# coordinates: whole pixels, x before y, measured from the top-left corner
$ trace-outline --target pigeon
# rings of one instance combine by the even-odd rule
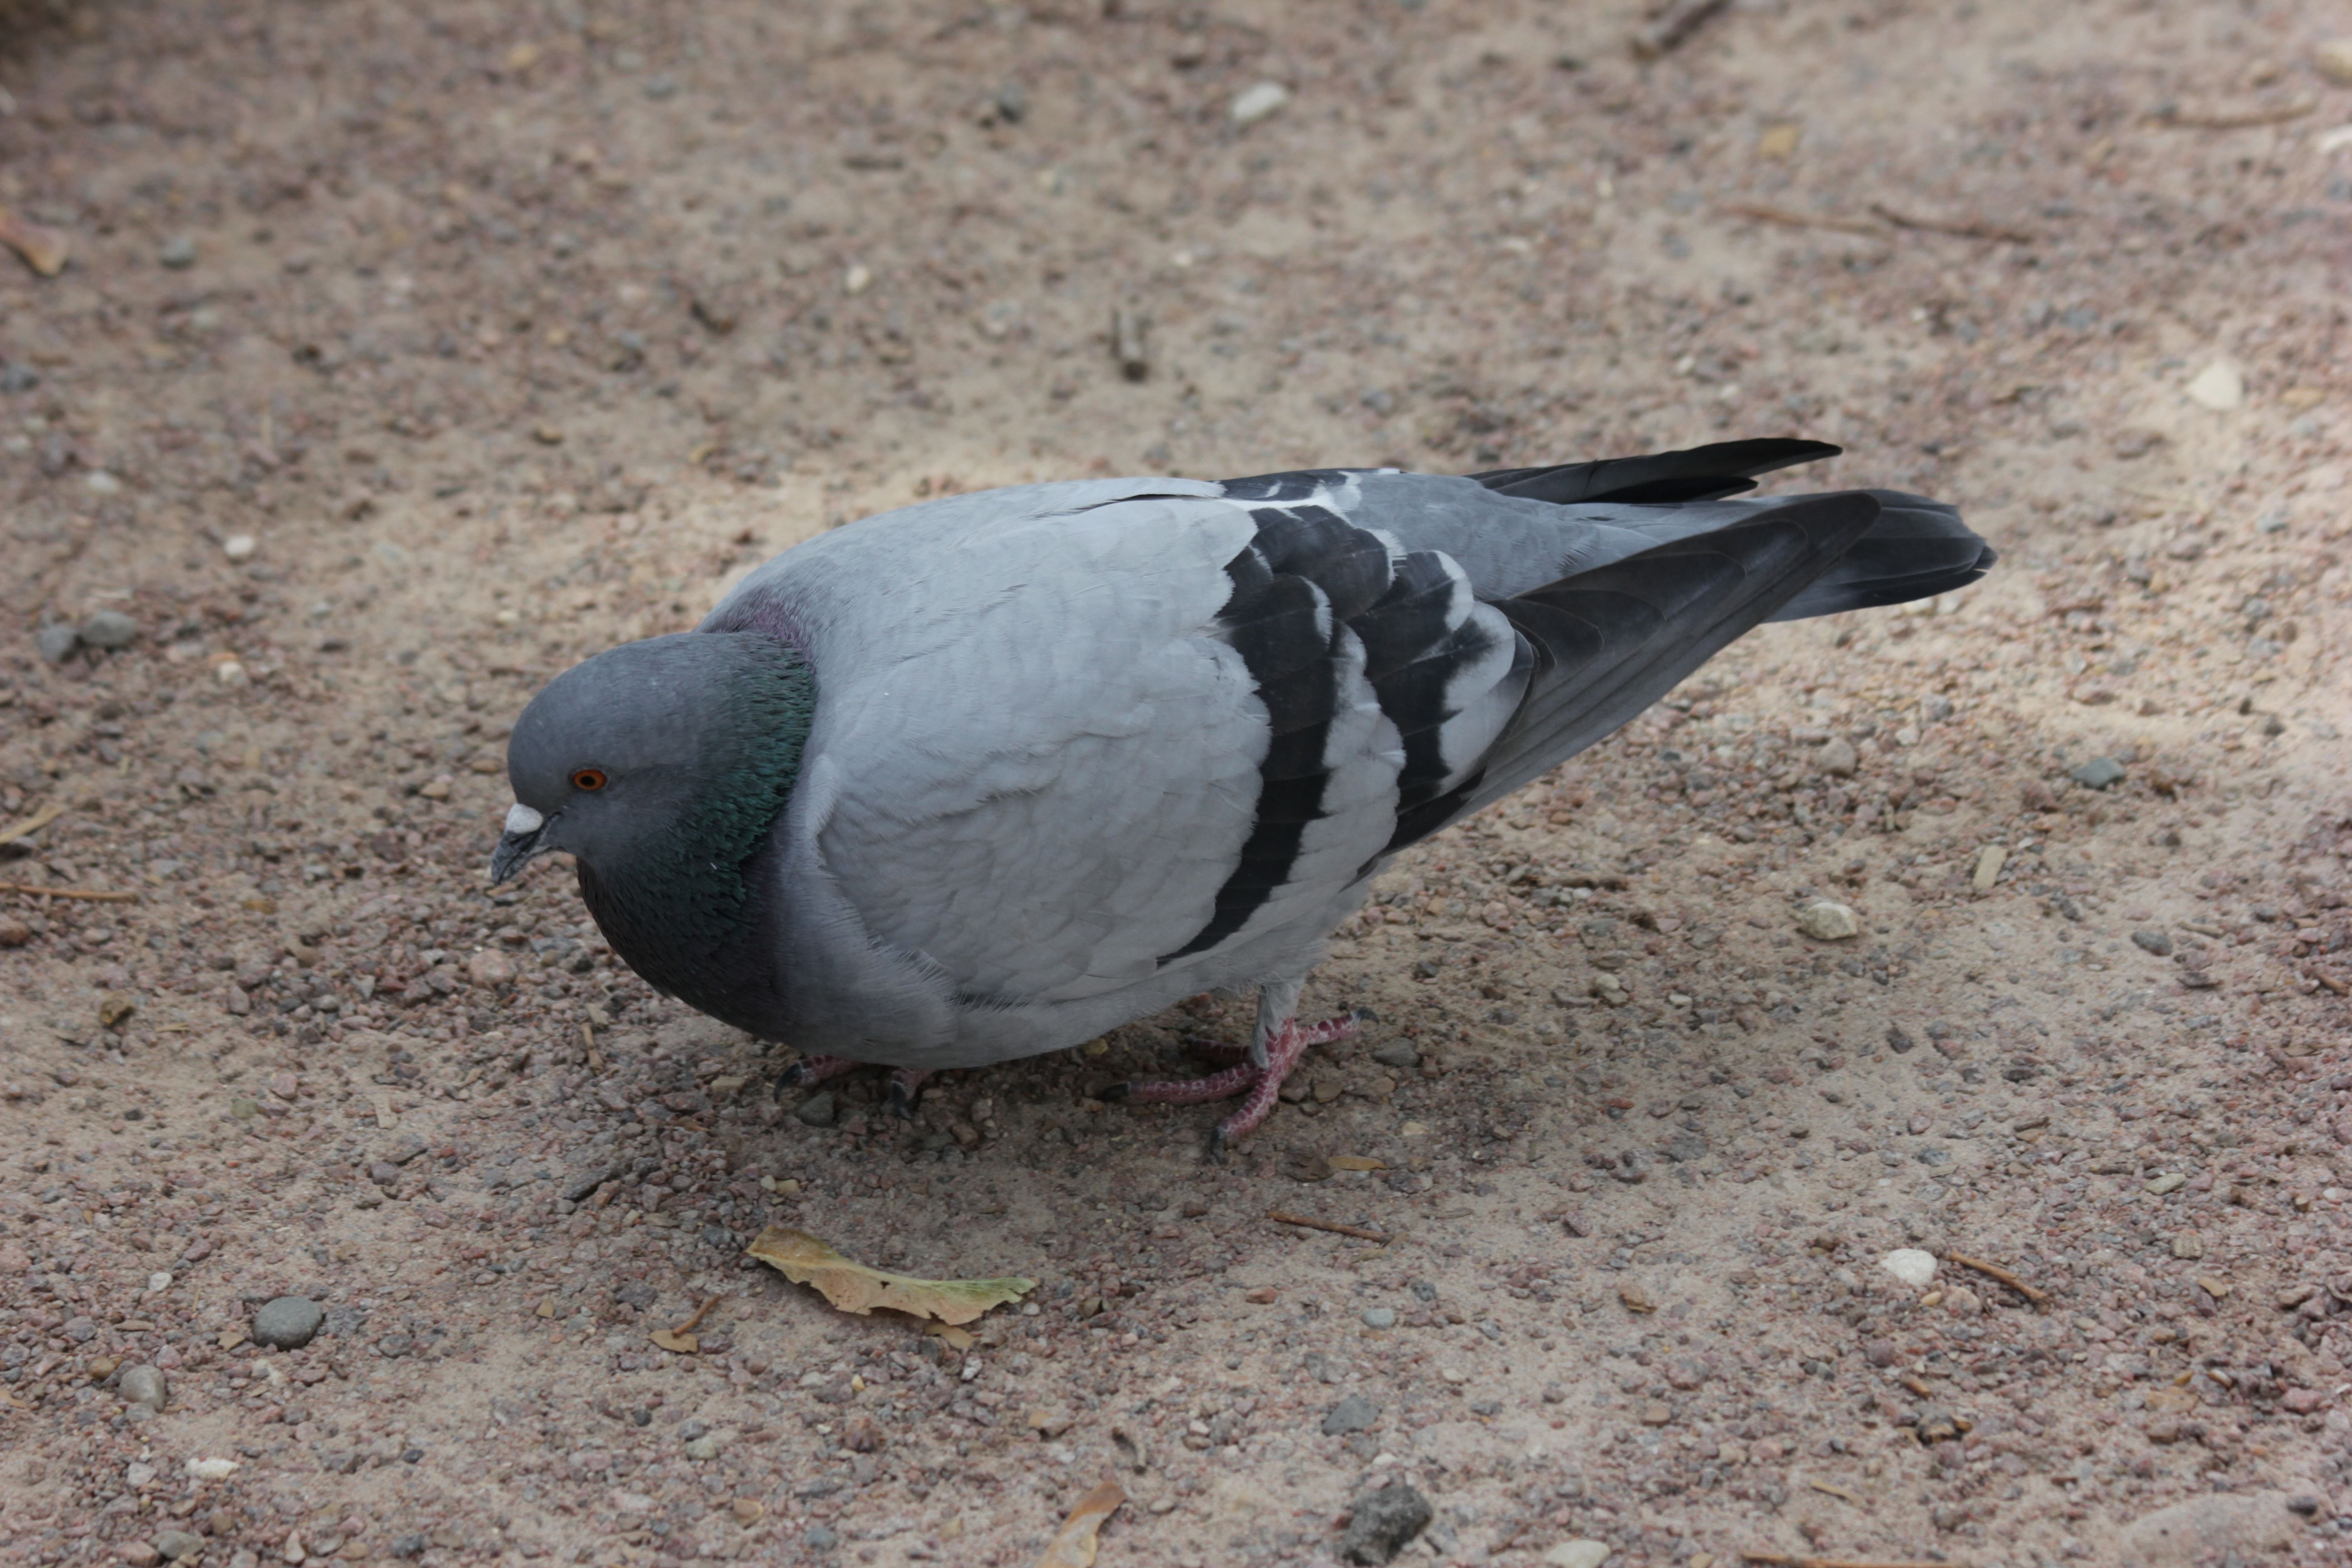
[[[1759,475],[1838,453],[1823,443],[1773,437],[1648,456],[1456,476],[1336,468],[1227,479],[1107,479],[1028,485],[939,498],[826,531],[755,568],[694,630],[617,646],[555,677],[520,714],[507,752],[514,801],[489,863],[493,884],[553,850],[574,858],[581,896],[614,952],[655,989],[754,1036],[797,1047],[799,1082],[867,1064],[893,1068],[891,1100],[903,1113],[925,1075],[1065,1049],[1206,991],[1256,994],[1255,1029],[1209,1078],[1122,1085],[1136,1101],[1243,1100],[1211,1137],[1213,1155],[1259,1123],[1307,1047],[1349,1033],[1353,1018],[1301,1023],[1296,1009],[1328,936],[1399,852],[1522,787],[1622,727],[1755,625],[1927,598],[1977,581],[1996,557],[1948,504],[1887,489],[1748,497]]]

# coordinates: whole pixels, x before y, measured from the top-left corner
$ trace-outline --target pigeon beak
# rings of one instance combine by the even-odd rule
[[[549,821],[541,813],[519,802],[511,805],[505,820],[505,829],[492,854],[489,869],[491,887],[509,880],[530,860],[554,847],[547,842]]]

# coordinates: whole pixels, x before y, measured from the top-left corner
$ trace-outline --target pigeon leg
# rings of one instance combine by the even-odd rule
[[[1212,1075],[1196,1079],[1134,1082],[1119,1086],[1115,1097],[1150,1103],[1192,1104],[1247,1095],[1243,1106],[1218,1126],[1211,1139],[1211,1155],[1222,1163],[1224,1148],[1262,1122],[1273,1109],[1285,1079],[1312,1046],[1347,1037],[1356,1032],[1359,1020],[1350,1016],[1303,1026],[1291,1018],[1276,1028],[1265,1040],[1266,1062],[1263,1068],[1244,1060]]]
[[[890,1077],[888,1095],[890,1110],[903,1120],[913,1121],[912,1110],[920,1091],[920,1087],[931,1074],[929,1069],[894,1068]]]
[[[782,1071],[775,1081],[778,1089],[813,1085],[832,1079],[860,1066],[864,1065],[845,1057],[824,1055],[804,1055]]]

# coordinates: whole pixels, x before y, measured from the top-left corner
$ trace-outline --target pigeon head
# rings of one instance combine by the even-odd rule
[[[745,866],[761,850],[793,787],[814,706],[814,675],[795,649],[764,634],[693,632],[623,645],[576,666],[548,684],[523,710],[509,742],[508,770],[516,798],[489,865],[492,884],[506,881],[538,856],[559,849],[575,856],[583,899],[617,952],[651,983],[699,1006],[730,951],[742,943],[751,891]]]

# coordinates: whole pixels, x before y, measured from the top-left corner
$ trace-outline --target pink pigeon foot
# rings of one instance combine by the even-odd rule
[[[1242,1106],[1216,1127],[1209,1142],[1212,1157],[1222,1163],[1227,1147],[1263,1121],[1276,1105],[1282,1084],[1310,1047],[1347,1037],[1357,1032],[1358,1019],[1350,1016],[1302,1026],[1294,1019],[1286,1021],[1266,1039],[1267,1064],[1261,1069],[1245,1059],[1206,1077],[1193,1079],[1134,1082],[1122,1086],[1122,1098],[1148,1103],[1194,1104],[1247,1095]]]
[[[802,1058],[779,1075],[778,1089],[809,1086],[820,1083],[866,1064],[842,1056],[811,1055]],[[922,1084],[932,1075],[929,1069],[893,1068],[888,1094],[890,1109],[902,1119],[909,1120]]]

